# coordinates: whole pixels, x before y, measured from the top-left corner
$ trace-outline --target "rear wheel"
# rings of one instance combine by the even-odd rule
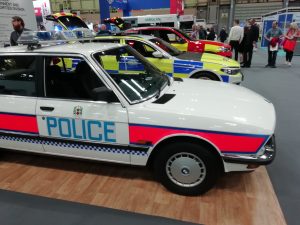
[[[158,180],[169,190],[178,194],[185,195],[198,195],[204,193],[213,187],[220,173],[219,167],[217,159],[210,150],[205,148],[198,144],[185,142],[180,143],[173,143],[166,146],[159,150],[160,152],[155,159],[154,164],[154,173]]]
[[[193,75],[191,78],[198,79],[210,80],[219,81],[219,78],[215,75],[212,73],[205,71],[201,72],[199,72]]]

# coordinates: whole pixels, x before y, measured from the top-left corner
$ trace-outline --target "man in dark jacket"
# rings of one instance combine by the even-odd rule
[[[17,41],[18,39],[21,35],[24,30],[29,30],[25,28],[25,24],[22,18],[18,16],[14,16],[13,18],[12,16],[12,25],[14,29],[15,30],[11,33],[10,40],[11,46],[15,46],[18,45]]]
[[[219,35],[220,39],[221,42],[224,43],[228,36],[227,32],[226,31],[224,26],[221,30]]]
[[[254,46],[257,42],[259,37],[259,29],[257,25],[256,26],[255,21],[256,20],[252,19],[249,21],[250,27],[248,33],[246,43],[247,41],[247,55],[246,62],[244,59],[244,67],[251,67],[251,64],[253,52],[253,44]]]

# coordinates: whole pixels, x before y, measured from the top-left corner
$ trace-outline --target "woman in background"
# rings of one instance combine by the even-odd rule
[[[294,50],[296,46],[296,42],[298,37],[299,37],[299,32],[297,24],[298,23],[292,22],[290,25],[289,29],[286,34],[285,37],[285,41],[283,45],[283,48],[286,53],[286,64],[290,66],[291,66],[291,62],[293,57]]]

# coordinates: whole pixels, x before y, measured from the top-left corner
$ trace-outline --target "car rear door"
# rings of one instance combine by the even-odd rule
[[[99,101],[94,101],[91,96],[93,89],[101,87],[105,84],[99,78],[90,63],[84,58],[73,56],[52,55],[45,57],[45,97],[37,100],[37,112],[38,124],[41,136],[44,140],[44,145],[45,151],[52,154],[117,162],[130,163],[130,151],[128,151],[129,138],[128,131],[128,121],[127,110],[118,101],[110,103]],[[76,67],[71,70],[65,70],[60,62],[66,59],[77,62]]]
[[[3,54],[0,57],[0,103],[1,107],[0,118],[0,148],[20,150],[36,152],[43,152],[43,148],[39,136],[39,131],[37,123],[36,112],[35,113],[38,93],[37,84],[39,80],[38,78],[41,71],[39,69],[39,65],[41,65],[40,58],[36,55],[30,55],[26,54],[22,55],[12,54],[7,55]]]

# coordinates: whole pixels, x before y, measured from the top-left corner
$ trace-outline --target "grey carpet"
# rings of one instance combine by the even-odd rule
[[[263,68],[267,62],[267,52],[263,50],[254,53],[252,67],[243,70],[245,75],[245,81],[243,85],[261,94],[273,102],[276,110],[277,116],[276,138],[277,144],[277,156],[274,162],[267,169],[286,219],[288,225],[299,225],[300,200],[300,139],[300,100],[299,96],[300,92],[300,56],[293,57],[292,68],[285,65],[285,58],[282,53],[277,59],[277,68]]]
[[[106,208],[59,200],[25,194],[3,190],[0,190],[0,224],[3,225],[162,225],[160,224],[169,225],[192,225],[195,223],[191,223],[174,220],[161,217],[151,216]]]

